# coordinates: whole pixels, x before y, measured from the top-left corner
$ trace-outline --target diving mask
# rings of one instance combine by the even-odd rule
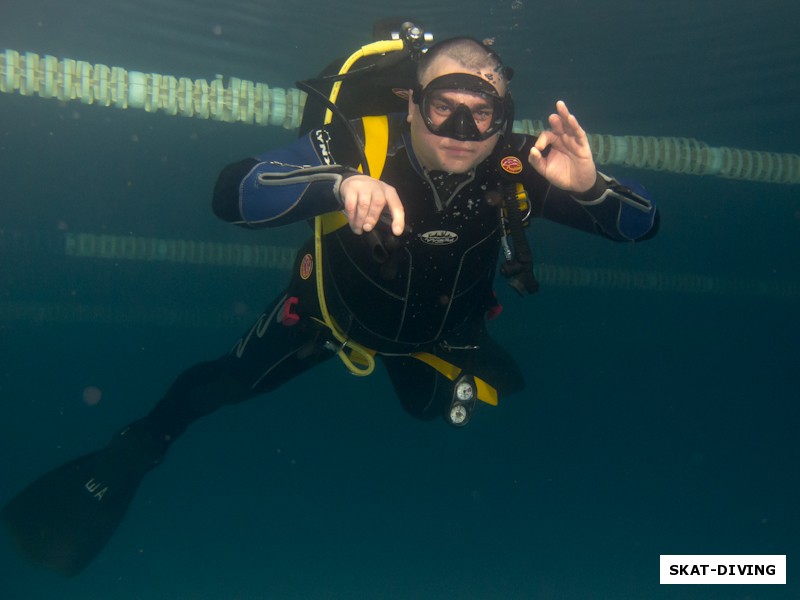
[[[433,134],[462,141],[483,141],[498,133],[502,132],[513,118],[513,106],[509,93],[504,97],[499,95],[495,87],[481,77],[464,73],[451,73],[434,79],[423,88],[417,87],[413,93],[413,101],[419,105],[421,115],[426,126]]]

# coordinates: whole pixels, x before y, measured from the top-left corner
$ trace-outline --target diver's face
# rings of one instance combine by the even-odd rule
[[[417,158],[422,166],[429,170],[440,170],[452,173],[465,173],[479,164],[491,154],[499,136],[495,135],[481,141],[462,141],[432,133],[424,121],[419,104],[415,104],[409,97],[409,113],[407,119],[410,125],[412,144]],[[441,99],[443,109],[464,105],[475,115],[481,115],[486,108],[484,100],[477,94],[461,91],[448,91]],[[463,73],[468,72],[458,62],[446,56],[441,56],[431,64],[423,80],[419,82],[422,88],[435,78],[452,73]],[[475,71],[468,74],[478,75],[493,85],[498,86],[498,82],[489,80],[490,75]],[[498,92],[504,95],[506,86],[500,85]],[[483,125],[477,117],[476,124],[479,130]],[[448,116],[443,112],[438,118],[444,119]]]

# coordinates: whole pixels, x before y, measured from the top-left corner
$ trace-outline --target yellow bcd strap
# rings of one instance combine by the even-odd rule
[[[384,168],[388,149],[389,132],[388,125],[388,119],[386,115],[362,117],[364,131],[365,145],[364,151],[369,168],[370,177],[379,178]],[[349,224],[347,218],[342,211],[336,211],[321,215],[323,236]],[[363,167],[358,170],[363,171]]]
[[[409,355],[427,364],[451,381],[455,381],[458,376],[462,373],[462,369],[445,360],[438,356],[425,352],[417,352]],[[476,376],[471,375],[475,382],[477,398],[482,401],[493,406],[498,406],[498,395],[495,388]]]
[[[365,138],[365,147],[364,149],[369,168],[370,176],[377,179],[381,176],[385,163],[388,147],[389,132],[388,125],[388,117],[384,115],[382,116],[368,116],[362,118]]]

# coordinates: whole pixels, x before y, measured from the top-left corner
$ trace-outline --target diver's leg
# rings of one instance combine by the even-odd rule
[[[224,405],[241,402],[257,394],[274,389],[289,379],[330,357],[316,342],[316,329],[307,320],[290,327],[276,321],[286,296],[277,299],[229,353],[216,360],[195,365],[182,373],[148,415],[122,429],[105,448],[77,459],[48,473],[34,482],[2,508],[2,518],[19,548],[32,561],[66,575],[74,575],[81,571],[104,546],[123,517],[143,476],[159,463],[170,445],[194,421]]]
[[[147,428],[151,434],[169,444],[182,434],[191,423],[225,405],[240,403],[257,395],[271,391],[298,375],[333,356],[319,341],[319,326],[305,314],[296,324],[286,325],[281,322],[281,317],[287,309],[287,294],[278,297],[256,320],[229,352],[215,360],[196,364],[181,373],[149,414],[133,425]]]
[[[449,336],[446,341],[435,348],[434,353],[462,369],[466,373],[479,377],[494,387],[500,396],[504,396],[521,391],[524,387],[524,377],[516,359],[487,333],[485,320],[477,319],[468,323],[454,334]]]
[[[410,356],[386,356],[380,355],[381,361],[385,366],[395,391],[404,409],[412,416],[418,419],[428,421],[444,415],[445,411],[449,406],[451,394],[451,383],[434,369],[426,364]]]
[[[524,386],[524,378],[515,358],[490,337],[482,319],[470,323],[441,343],[427,350],[433,354],[461,369],[462,373],[479,377],[494,387],[500,395],[507,395],[521,390]],[[431,420],[443,415],[449,422],[448,414],[454,399],[453,383],[430,366],[411,356],[381,356],[397,395],[406,411],[417,419]]]

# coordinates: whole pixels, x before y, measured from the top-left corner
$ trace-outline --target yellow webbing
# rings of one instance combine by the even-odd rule
[[[345,215],[342,211],[336,211],[334,212],[326,213],[315,218],[321,220],[322,234],[326,235],[349,224]]]
[[[409,355],[427,364],[446,377],[451,381],[455,381],[458,376],[462,373],[462,369],[454,365],[435,355],[425,352],[417,352]],[[493,406],[498,406],[498,395],[496,389],[483,380],[473,375],[476,386],[476,394],[478,399]]]
[[[370,177],[379,178],[384,168],[388,147],[388,116],[382,116],[374,116],[362,117],[364,132],[365,146],[364,151],[369,167]],[[348,224],[347,218],[342,211],[335,211],[318,216],[322,221],[322,234],[326,235]],[[364,168],[358,167],[362,172]]]
[[[388,117],[384,115],[382,116],[368,116],[362,118],[365,138],[365,153],[369,167],[370,176],[374,178],[379,178],[384,168],[388,147]]]

